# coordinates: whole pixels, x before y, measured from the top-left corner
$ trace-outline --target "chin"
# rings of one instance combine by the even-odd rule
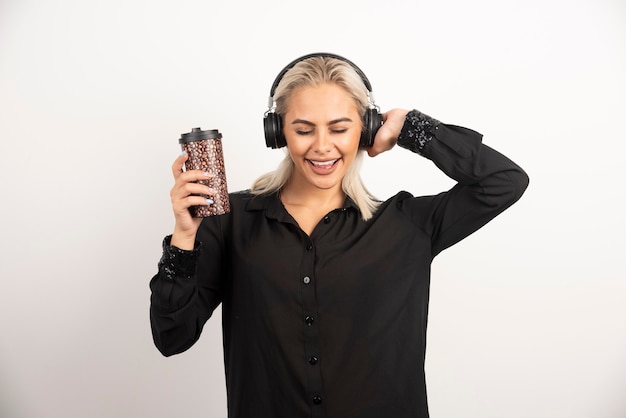
[[[309,178],[309,183],[318,189],[327,190],[333,189],[337,187],[341,187],[341,182],[342,184],[341,178],[337,178],[329,179]]]

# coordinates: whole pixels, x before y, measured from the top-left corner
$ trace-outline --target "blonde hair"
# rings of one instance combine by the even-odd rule
[[[344,89],[354,100],[362,118],[369,106],[368,91],[362,79],[351,65],[341,60],[328,57],[318,56],[299,62],[285,74],[276,88],[274,96],[276,114],[281,115],[285,114],[289,105],[289,100],[294,92],[303,87],[316,86],[326,83],[333,83]],[[349,167],[342,181],[342,190],[356,204],[364,221],[372,217],[380,203],[365,187],[360,176],[360,169],[365,151],[359,149],[353,162]],[[294,163],[288,152],[285,157],[279,164],[276,170],[263,175],[254,182],[250,192],[255,195],[267,195],[280,191],[288,181],[294,171]]]

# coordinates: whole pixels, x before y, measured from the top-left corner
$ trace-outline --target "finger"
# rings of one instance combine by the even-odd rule
[[[183,199],[189,196],[196,195],[208,197],[212,197],[217,194],[217,190],[206,185],[198,183],[184,183],[179,186],[176,186],[171,189],[170,194],[173,203],[177,200]]]
[[[207,206],[214,203],[213,199],[209,197],[209,198],[202,196],[192,195],[179,200],[173,204],[173,209],[175,213],[187,214],[185,213],[191,206]]]
[[[173,164],[172,167],[172,171],[174,178],[177,178],[182,172],[183,174],[183,167],[188,158],[188,154],[184,150],[176,159]]]
[[[373,146],[371,147],[366,148],[367,153],[369,157],[374,157],[380,153],[381,152],[377,151]]]
[[[176,218],[181,220],[184,223],[189,221],[190,213],[189,209],[192,207],[201,206],[206,206],[210,205],[214,203],[214,199],[210,197],[200,196],[196,195],[192,195],[184,198],[173,201],[172,206],[173,211]]]
[[[215,174],[199,170],[191,170],[185,171],[180,173],[176,175],[175,182],[176,184],[181,186],[186,183],[201,182],[205,182],[205,183],[215,177]]]

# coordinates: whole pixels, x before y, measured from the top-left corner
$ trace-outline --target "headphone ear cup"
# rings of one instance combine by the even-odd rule
[[[360,147],[371,147],[374,143],[374,139],[378,130],[382,124],[382,116],[376,108],[372,108],[366,110],[363,123],[364,129],[361,135],[360,143]]]
[[[264,127],[266,143],[266,146],[273,149],[280,148],[286,146],[286,141],[283,134],[282,129],[282,120],[280,116],[273,112],[269,112],[264,118]]]

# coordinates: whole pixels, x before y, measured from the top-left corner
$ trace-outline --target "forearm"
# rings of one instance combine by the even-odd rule
[[[528,176],[521,167],[505,156],[482,143],[482,135],[470,129],[458,126],[445,124],[418,111],[414,110],[407,114],[405,123],[398,139],[398,145],[417,153],[429,159],[448,176],[455,180],[461,185],[480,185],[484,188],[491,185],[497,189],[491,191],[484,189],[485,193],[493,193],[510,195],[510,199],[517,200],[528,186]]]
[[[196,322],[192,300],[196,291],[195,274],[200,244],[196,243],[192,251],[183,250],[171,245],[171,235],[163,240],[163,253],[158,265],[158,272],[150,282],[151,295],[150,318],[154,342],[158,349],[165,355],[171,355],[185,350],[195,342],[199,335],[189,334],[188,330],[196,328],[186,324]]]

